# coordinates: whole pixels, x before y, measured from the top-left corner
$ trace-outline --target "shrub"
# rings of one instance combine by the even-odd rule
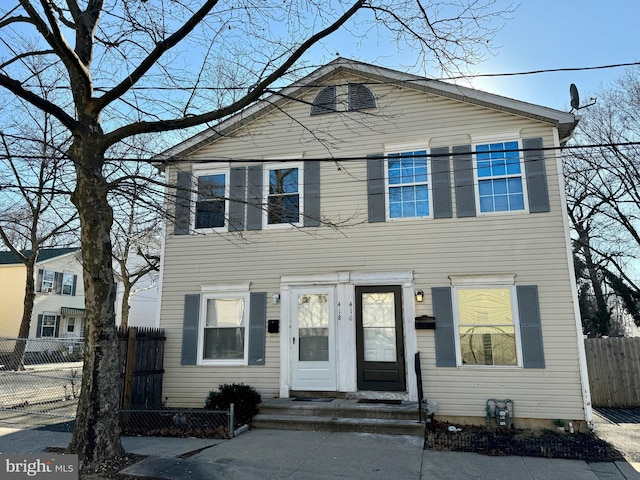
[[[250,423],[252,417],[258,413],[258,405],[261,401],[261,395],[252,387],[246,384],[228,384],[220,385],[218,391],[210,391],[205,401],[205,409],[228,410],[230,405],[234,403],[234,428]]]

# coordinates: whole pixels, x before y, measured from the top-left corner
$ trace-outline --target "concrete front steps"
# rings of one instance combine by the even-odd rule
[[[300,430],[371,433],[424,436],[424,421],[419,423],[418,402],[403,402],[397,405],[389,405],[382,403],[358,403],[357,399],[336,398],[331,401],[321,401],[321,399],[309,399],[309,401],[297,401],[293,399],[266,399],[259,405],[259,414],[254,417],[252,423],[253,428],[257,428],[289,430]]]

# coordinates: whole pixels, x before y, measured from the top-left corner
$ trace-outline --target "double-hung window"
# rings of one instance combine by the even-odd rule
[[[56,315],[47,314],[43,314],[42,318],[41,337],[55,337],[55,334],[57,319]]]
[[[237,292],[225,291],[217,293],[203,293],[201,302],[200,327],[202,332],[200,346],[200,359],[202,364],[233,364],[242,365],[247,363],[248,336],[249,292]]]
[[[300,224],[302,213],[303,177],[302,164],[298,163],[285,163],[287,164],[269,165],[266,168],[266,219],[267,225]]]
[[[63,274],[61,294],[64,295],[73,295],[74,274],[69,273],[65,273]]]
[[[43,270],[42,280],[41,291],[44,292],[51,292],[53,291],[55,276],[55,272],[51,270]]]
[[[476,164],[477,186],[479,211],[483,213],[521,211],[526,210],[523,177],[523,168],[522,159],[519,151],[520,147],[518,141],[501,142],[480,144],[475,146],[476,154]]]
[[[195,230],[203,230],[223,229],[227,225],[228,211],[228,193],[229,189],[228,180],[229,176],[227,171],[215,171],[211,172],[196,172],[197,185],[197,189],[195,201]]]
[[[515,294],[515,287],[509,286],[496,285],[484,287],[455,287],[453,298],[457,321],[459,352],[459,364],[466,365],[489,365],[518,366],[517,331],[517,316]]]
[[[430,217],[429,165],[426,149],[387,154],[386,165],[388,209],[388,215],[390,219],[421,217]]]

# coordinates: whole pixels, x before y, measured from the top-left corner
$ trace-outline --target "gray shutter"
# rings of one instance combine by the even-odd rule
[[[252,165],[248,167],[248,175],[247,198],[248,202],[247,207],[247,230],[258,230],[262,229],[263,213],[262,196],[263,192],[263,166],[261,165]]]
[[[174,235],[184,235],[189,234],[191,211],[191,179],[191,173],[186,171],[179,171],[177,175],[175,198],[175,204]]]
[[[77,280],[78,276],[74,274],[73,279],[72,292],[72,296],[76,296],[77,286]]]
[[[55,319],[55,324],[54,337],[57,338],[59,337],[59,333],[61,320],[61,318],[58,314]]]
[[[304,161],[304,226],[311,227],[316,227],[320,225],[320,161]]]
[[[471,146],[466,145],[462,146],[454,146],[452,150],[453,154],[456,201],[457,217],[472,217],[476,216],[476,210],[474,180],[474,171],[473,160],[471,152]]]
[[[251,292],[250,297],[249,328],[249,342],[248,365],[265,365],[266,338],[266,302],[267,296],[266,292]]]
[[[37,317],[37,326],[36,337],[39,338],[42,336],[42,331],[41,333],[43,321],[43,315],[41,314],[40,313]]]
[[[436,365],[439,367],[456,367],[457,365],[455,342],[455,331],[453,319],[452,296],[450,287],[432,287],[432,297],[433,313],[436,320],[435,336],[436,358]]]
[[[230,197],[229,210],[228,231],[242,231],[244,228],[245,193],[246,189],[245,175],[246,177],[246,168],[244,167],[230,168]]]
[[[542,150],[528,150],[531,149],[543,149],[543,143],[542,138],[529,138],[523,140],[525,170],[529,205],[529,211],[532,213],[549,212],[550,208],[544,154]]]
[[[315,98],[311,107],[310,115],[315,115],[333,112],[337,111],[336,110],[336,86],[330,86],[323,89]]]
[[[520,324],[520,331],[522,348],[523,368],[545,368],[544,354],[539,306],[538,290],[536,286],[517,286],[518,307]]]
[[[449,147],[442,148],[435,148],[431,150],[432,191],[433,193],[433,212],[434,218],[452,218],[453,214],[452,209],[450,171]]]
[[[57,294],[61,294],[62,292],[63,273],[59,272],[55,272],[54,275],[53,292]]]
[[[181,359],[181,365],[197,365],[197,351],[199,328],[200,294],[185,295],[184,309],[183,328]]]
[[[384,168],[384,154],[367,155],[367,178],[368,200],[368,219],[369,223],[382,222],[386,220],[385,208],[386,204],[385,199]]]
[[[43,269],[38,269],[37,274],[37,278],[35,287],[36,291],[37,292],[41,292],[42,288],[43,273]]]
[[[352,111],[369,108],[375,108],[376,104],[375,98],[372,92],[365,85],[350,83],[348,86],[348,92],[349,110]]]

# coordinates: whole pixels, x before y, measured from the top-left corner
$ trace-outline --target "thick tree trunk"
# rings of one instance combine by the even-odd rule
[[[84,365],[81,392],[77,411],[76,426],[69,448],[70,453],[78,453],[82,467],[94,466],[107,459],[123,453],[120,437],[119,414],[121,390],[118,345],[115,322],[115,308],[116,286],[113,273],[110,232],[113,221],[113,214],[107,198],[108,186],[102,172],[104,150],[99,139],[85,139],[74,142],[70,155],[76,163],[76,174],[77,184],[72,199],[78,210],[81,228],[81,244],[83,261],[86,317]]]
[[[18,339],[15,344],[13,352],[7,364],[7,369],[16,371],[24,369],[24,356],[26,348],[26,340],[29,336],[29,333],[35,298],[35,283],[34,278],[35,266],[35,261],[38,251],[31,252],[32,258],[29,258],[26,264],[26,281],[23,313],[20,326],[17,335]]]

